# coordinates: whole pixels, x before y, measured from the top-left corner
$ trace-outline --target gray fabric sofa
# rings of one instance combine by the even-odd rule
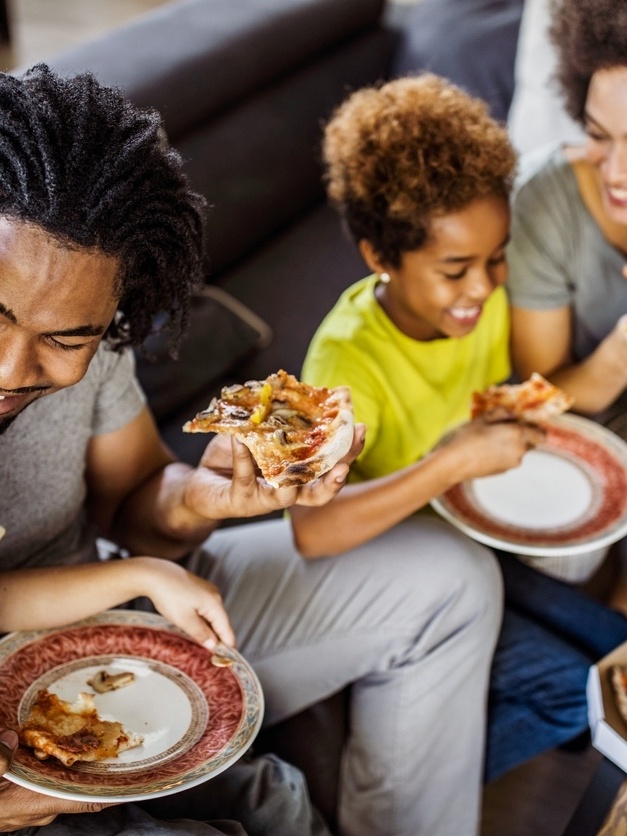
[[[348,91],[389,76],[400,32],[384,20],[384,0],[177,0],[47,62],[62,73],[91,69],[102,82],[121,87],[134,102],[160,109],[170,142],[182,153],[191,182],[209,201],[206,283],[226,291],[256,313],[270,329],[252,327],[235,311],[228,311],[214,298],[197,301],[188,347],[183,347],[184,361],[172,367],[160,346],[151,345],[162,362],[152,368],[140,361],[139,372],[167,440],[184,459],[195,462],[207,438],[181,433],[182,422],[205,403],[226,381],[264,376],[282,367],[298,375],[311,334],[343,288],[360,276],[364,269],[356,252],[346,239],[333,212],[325,206],[318,157],[321,123]],[[174,388],[164,385],[171,379],[178,383]]]
[[[478,31],[488,31],[497,77],[513,77],[512,32],[520,0],[422,0],[413,6],[377,0],[176,0],[108,33],[56,56],[47,62],[61,73],[92,70],[103,83],[119,86],[138,105],[155,107],[162,113],[169,140],[182,154],[193,185],[209,203],[206,283],[212,297],[196,300],[189,336],[175,365],[157,339],[149,347],[160,363],[151,366],[139,358],[139,373],[166,440],[185,461],[196,462],[206,440],[203,436],[183,434],[180,426],[227,382],[264,376],[282,367],[298,375],[311,335],[342,290],[364,274],[364,265],[324,198],[319,158],[321,125],[349,91],[398,74],[429,67],[464,85],[465,79],[454,49],[447,65],[437,28],[440,24],[450,42],[454,6],[459,6],[464,32],[455,42],[476,39]],[[215,288],[235,298],[261,319],[259,323],[216,297]],[[481,87],[469,65],[467,82],[472,92],[481,94]],[[509,102],[494,103],[494,90],[486,85],[486,99],[498,110],[505,110]],[[466,7],[477,5],[476,25]],[[509,39],[498,41],[505,20]]]
[[[196,462],[207,440],[205,436],[183,434],[180,426],[228,382],[264,376],[282,367],[298,375],[311,335],[342,290],[365,273],[363,263],[324,197],[319,159],[321,125],[350,90],[429,65],[447,75],[436,34],[432,54],[422,36],[427,8],[432,32],[439,1],[423,0],[416,6],[386,5],[385,0],[176,0],[141,18],[52,58],[46,63],[64,74],[91,69],[103,83],[119,86],[139,105],[156,107],[162,114],[169,140],[182,153],[192,185],[206,196],[209,205],[206,292],[195,300],[190,331],[177,362],[170,360],[157,339],[148,347],[160,360],[154,365],[137,358],[140,377],[166,440],[185,461]],[[347,700],[345,692],[260,735],[255,747],[276,752],[304,769],[313,799],[333,827],[340,753],[345,729]],[[514,55],[510,43],[498,57],[500,74],[513,74]],[[458,65],[451,65],[451,79],[462,84]],[[491,5],[510,7],[521,0],[502,0]]]

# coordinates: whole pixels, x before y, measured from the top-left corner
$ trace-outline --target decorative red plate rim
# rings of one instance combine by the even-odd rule
[[[602,426],[580,416],[563,415],[547,423],[547,441],[539,448],[564,457],[584,470],[595,486],[595,500],[588,513],[572,525],[548,528],[525,528],[493,518],[475,501],[473,493],[473,479],[455,486],[431,503],[436,511],[473,538],[490,545],[538,556],[581,554],[611,544],[627,533],[627,445],[616,435]]]
[[[70,799],[92,799],[128,801],[156,797],[179,791],[207,780],[225,769],[243,755],[258,733],[263,715],[263,696],[258,679],[250,666],[236,650],[222,647],[219,652],[233,660],[230,666],[218,667],[211,664],[210,653],[157,614],[126,610],[112,610],[68,627],[53,630],[13,633],[0,640],[0,726],[17,727],[20,699],[32,683],[69,659],[106,655],[117,655],[142,659],[155,659],[179,670],[193,681],[204,695],[209,706],[209,719],[203,733],[195,744],[179,756],[156,766],[123,772],[97,773],[66,767],[54,760],[38,761],[28,749],[20,746],[7,779],[43,793]]]

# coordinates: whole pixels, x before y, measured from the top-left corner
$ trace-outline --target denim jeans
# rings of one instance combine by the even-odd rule
[[[490,683],[485,780],[489,781],[538,754],[576,738],[588,729],[586,690],[589,666],[627,639],[627,618],[582,594],[576,588],[527,566],[512,555],[496,552],[504,576],[505,608],[502,628],[494,658]]]

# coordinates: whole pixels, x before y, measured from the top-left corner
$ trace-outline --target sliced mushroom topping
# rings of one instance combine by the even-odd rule
[[[123,672],[116,674],[109,674],[106,670],[101,670],[86,683],[91,686],[97,693],[104,693],[124,687],[131,684],[135,679],[134,673],[130,672]]]

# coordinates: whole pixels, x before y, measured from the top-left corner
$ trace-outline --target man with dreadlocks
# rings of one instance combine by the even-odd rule
[[[479,546],[434,520],[427,550],[418,562],[412,538],[401,539],[384,549],[374,540],[335,560],[303,560],[295,549],[289,519],[256,522],[215,531],[222,519],[258,515],[297,504],[322,505],[337,495],[364,440],[361,427],[347,459],[309,487],[274,489],[258,477],[246,447],[232,440],[226,472],[221,444],[210,442],[197,468],[176,461],[162,442],[134,375],[131,347],[140,347],[160,315],[166,313],[174,345],[185,327],[189,299],[202,270],[204,205],[183,176],[180,157],[164,143],[158,114],[135,109],[118,91],[101,87],[89,73],[62,80],[42,64],[19,78],[0,74],[0,523],[7,529],[0,546],[0,611],[0,630],[28,628],[30,615],[14,620],[13,584],[33,584],[62,564],[92,571],[97,560],[96,535],[103,535],[133,554],[180,566],[221,593],[242,650],[260,677],[266,701],[266,723],[274,724],[351,685],[351,728],[343,755],[338,817],[341,834],[410,836],[435,830],[474,835],[477,826],[480,766],[483,748],[482,695],[499,626],[501,591],[498,569]],[[108,833],[207,833],[205,822],[222,811],[210,805],[212,794],[249,765],[240,763],[195,790],[193,807],[188,792],[163,799],[167,809],[150,811],[166,818],[191,815],[197,821],[183,829],[143,822],[146,811],[129,804],[95,813],[71,832]],[[59,813],[78,813],[76,804],[38,795],[0,781],[0,831],[48,823]],[[324,825],[312,814],[298,823],[279,809],[267,820],[245,819],[246,832],[284,836],[320,834]],[[196,613],[209,641],[229,636],[228,620],[214,594],[211,607]],[[454,741],[455,763],[468,764],[475,778],[453,788],[450,739]],[[9,729],[0,736],[0,769],[6,768],[15,737]],[[57,820],[52,834],[62,836],[73,825]],[[55,618],[64,618],[60,597]],[[119,563],[137,565],[135,556]],[[475,693],[474,712],[466,710]]]
[[[0,457],[3,489],[0,498],[0,519],[6,532],[0,553],[0,631],[57,626],[145,593],[165,615],[207,646],[235,639],[215,585],[173,563],[203,541],[223,518],[261,514],[299,502],[327,502],[343,484],[348,465],[340,464],[316,484],[302,489],[275,490],[255,477],[254,463],[244,445],[233,444],[233,476],[230,480],[201,465],[196,470],[175,462],[161,441],[133,374],[131,346],[142,346],[158,313],[167,313],[173,347],[185,328],[189,299],[200,276],[203,253],[203,199],[188,186],[178,155],[165,144],[157,112],[136,110],[118,91],[102,87],[89,73],[63,80],[41,64],[20,79],[0,74]],[[136,832],[133,828],[148,827],[151,833],[222,833],[206,823],[162,825],[131,805],[100,813],[104,804],[70,802],[43,796],[0,779],[0,832],[50,823],[58,813],[90,813],[90,819],[68,825],[84,832]],[[246,821],[244,785],[283,769],[285,786],[299,778],[277,759],[265,760],[260,771],[250,764],[242,765],[234,791],[240,794],[238,814]],[[278,821],[272,832],[281,833],[280,818],[298,809],[304,833],[322,832],[302,790],[296,805],[284,799],[296,795],[293,788],[272,800]],[[134,552],[163,556],[97,564],[96,533],[106,534]],[[17,739],[13,730],[0,733],[0,773],[6,771]],[[232,821],[223,832],[245,832]],[[209,803],[201,812],[204,821],[213,814]],[[54,832],[64,832],[58,819]]]

